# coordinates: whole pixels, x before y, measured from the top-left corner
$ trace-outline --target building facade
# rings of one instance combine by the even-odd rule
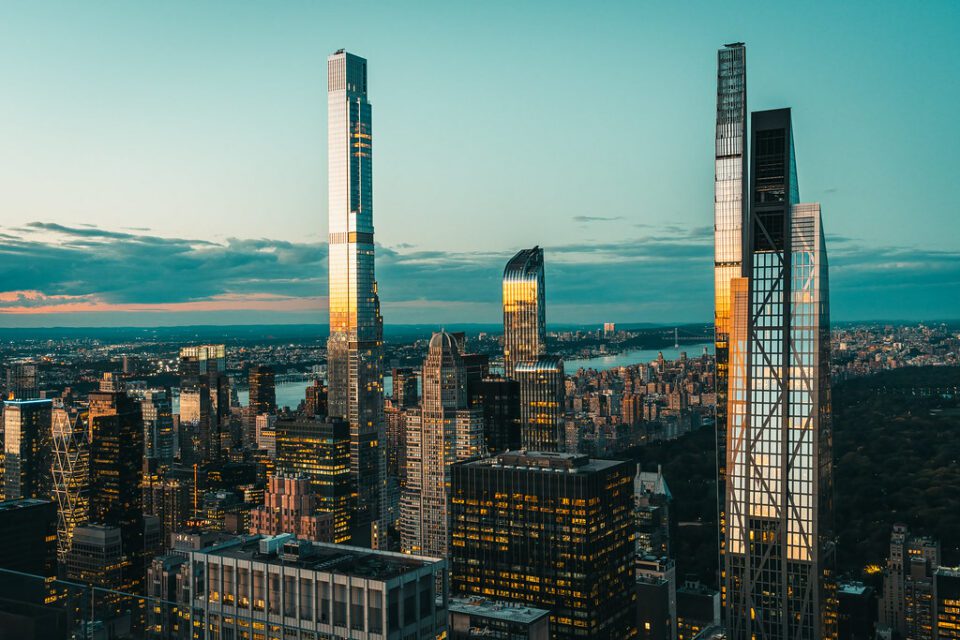
[[[452,518],[451,567],[453,592],[468,597],[490,595],[499,599],[550,610],[553,639],[564,640],[579,638],[627,639],[636,633],[636,599],[634,565],[632,500],[633,490],[633,465],[629,462],[590,459],[585,456],[559,453],[509,452],[492,458],[455,464],[452,468]]]
[[[829,319],[827,258],[818,204],[799,204],[790,109],[752,113],[751,202],[743,269],[748,276],[730,280],[731,312],[729,354],[724,579],[726,622],[732,640],[760,637],[772,640],[833,638],[836,634],[836,593],[833,581],[832,480]]]
[[[520,362],[537,358],[546,352],[545,288],[543,251],[539,246],[519,251],[509,262],[504,269],[502,286],[504,326],[503,348],[504,352],[504,372],[507,377],[513,377],[515,367]]]
[[[328,415],[345,418],[350,424],[351,446],[351,471],[357,494],[355,519],[357,529],[365,528],[373,547],[384,507],[385,458],[380,444],[383,440],[383,401],[382,320],[374,268],[374,235],[372,193],[372,108],[367,98],[367,60],[340,50],[328,58],[329,284],[328,394]]]
[[[182,578],[190,585],[182,593],[191,600],[182,604],[191,608],[195,623],[206,629],[207,637],[238,637],[251,627],[276,637],[320,637],[332,640],[434,640],[446,634],[446,568],[443,560],[323,543],[315,543],[284,535],[268,538],[257,536],[240,537],[189,553],[189,562]]]
[[[5,402],[3,415],[4,425],[4,495],[7,500],[26,498],[48,499],[51,494],[51,440],[52,401],[48,399],[10,400]]]
[[[717,453],[720,567],[723,566],[726,526],[725,496],[727,417],[728,369],[731,303],[730,280],[743,276],[743,240],[747,215],[746,183],[747,177],[747,128],[746,53],[744,43],[734,43],[721,48],[718,53],[716,130],[715,145],[714,277],[715,295],[716,427]]]
[[[89,506],[90,474],[86,413],[73,413],[62,407],[53,409],[51,438],[52,448],[52,462],[53,498],[57,508],[57,556],[62,562],[70,548],[74,529],[88,522]]]
[[[248,375],[248,383],[249,387],[248,404],[254,411],[254,415],[265,414],[273,414],[277,411],[275,384],[275,375],[272,367],[261,365],[254,365],[249,368]]]
[[[514,368],[514,376],[520,385],[521,433],[522,448],[538,451],[553,452],[565,450],[566,439],[565,428],[565,379],[563,361],[559,357],[543,355],[534,360],[525,360],[516,364]]]
[[[143,393],[141,399],[141,408],[144,426],[144,453],[145,457],[158,460],[165,464],[171,464],[176,454],[176,439],[170,394],[164,389],[150,389]]]
[[[408,438],[406,486],[401,503],[401,549],[407,553],[446,557],[449,549],[450,487],[450,465],[458,461],[480,457],[483,447],[482,411],[468,408],[465,370],[456,342],[451,334],[441,331],[433,335],[428,354],[423,366],[423,396],[420,419],[408,421],[406,432]]]

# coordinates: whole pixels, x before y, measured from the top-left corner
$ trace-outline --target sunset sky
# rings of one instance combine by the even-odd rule
[[[326,56],[342,47],[368,59],[374,128],[374,192],[378,279],[386,323],[498,322],[502,265],[519,248],[540,244],[545,248],[549,324],[712,320],[713,139],[717,47],[734,40],[747,42],[749,110],[793,107],[801,201],[821,201],[831,267],[831,305],[834,320],[960,318],[960,182],[957,178],[960,4],[951,1],[914,3],[625,2],[621,3],[105,2],[4,3],[0,10],[0,133],[0,326],[204,324],[326,322]]]

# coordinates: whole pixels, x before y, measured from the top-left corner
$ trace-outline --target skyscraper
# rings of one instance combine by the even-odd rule
[[[552,452],[563,451],[565,447],[565,380],[563,362],[561,358],[553,356],[542,356],[536,359],[519,362],[514,371],[514,377],[520,382],[521,418],[521,437],[523,447],[531,450]]]
[[[349,420],[351,434],[351,470],[357,496],[355,520],[358,529],[366,526],[372,544],[382,516],[385,473],[385,460],[380,444],[383,440],[382,320],[374,268],[374,237],[372,191],[372,125],[371,106],[367,99],[367,60],[340,50],[328,58],[328,149],[329,279],[328,400],[329,414]]]
[[[492,458],[452,465],[451,571],[453,592],[467,596],[491,594],[497,598],[551,610],[552,639],[593,638],[610,640],[634,637],[636,608],[633,560],[633,463],[622,461],[592,460],[580,454],[508,452]]]
[[[144,454],[147,458],[159,460],[166,464],[170,464],[175,456],[175,437],[173,421],[171,398],[166,389],[151,389],[143,392],[141,404],[144,428]]]
[[[799,204],[790,109],[754,112],[751,119],[751,201],[743,277],[731,279],[727,452],[725,577],[727,623],[731,639],[765,638],[770,640],[834,638],[836,634],[836,595],[832,577],[834,546],[832,535],[832,481],[827,258],[818,204]]]
[[[543,251],[540,247],[536,246],[531,249],[521,250],[508,262],[504,270],[502,287],[503,295],[504,339],[504,372],[507,377],[513,377],[516,365],[521,361],[535,359],[546,352],[545,289]]]
[[[483,447],[483,422],[481,409],[468,409],[465,368],[456,341],[451,334],[442,331],[432,335],[429,351],[423,367],[423,395],[420,420],[407,422],[407,437],[414,441],[407,448],[407,484],[401,504],[401,549],[407,553],[444,557],[448,554],[450,507],[449,484],[450,465],[457,461],[478,457]]]
[[[11,500],[26,498],[49,499],[51,487],[50,468],[50,437],[52,402],[48,399],[35,399],[33,400],[9,400],[5,402],[4,413],[4,499]]]
[[[262,365],[250,366],[248,374],[249,388],[249,406],[255,411],[255,415],[263,413],[276,413],[275,373],[271,367]]]
[[[334,512],[334,542],[340,543],[351,542],[351,520],[353,501],[350,468],[350,425],[343,419],[330,417],[322,420],[303,418],[280,420],[276,422],[276,467],[278,471],[291,475],[300,475],[309,479],[313,491],[317,497],[319,509]]]
[[[74,529],[88,522],[90,476],[89,475],[89,449],[87,439],[86,414],[70,412],[64,408],[58,407],[53,410],[52,423],[52,455],[53,497],[57,507],[57,556],[62,561],[70,549]]]
[[[718,51],[716,131],[715,146],[715,249],[714,266],[715,288],[716,426],[719,517],[718,517],[720,565],[722,571],[726,529],[725,493],[726,463],[728,364],[731,301],[730,296],[730,280],[743,275],[743,237],[747,215],[747,202],[745,197],[747,173],[746,143],[747,139],[746,55],[744,43],[727,44]]]

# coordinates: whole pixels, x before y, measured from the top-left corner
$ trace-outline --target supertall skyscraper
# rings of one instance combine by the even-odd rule
[[[367,99],[367,60],[340,50],[328,58],[329,284],[328,394],[329,414],[349,420],[351,433],[351,470],[357,493],[355,526],[360,537],[377,529],[383,513],[383,492],[385,477],[385,460],[380,444],[383,440],[382,320],[374,268],[374,236],[372,194],[372,125],[371,106]]]
[[[811,640],[836,637],[836,597],[833,579],[831,421],[827,258],[818,204],[799,204],[790,109],[754,112],[751,119],[750,212],[743,255],[744,277],[730,280],[731,311],[729,358],[726,507],[727,518],[724,587],[726,591],[726,619],[730,639]]]
[[[714,267],[715,285],[716,424],[719,518],[719,542],[720,564],[722,569],[726,530],[725,498],[728,362],[731,302],[730,297],[730,279],[743,276],[743,238],[747,209],[745,196],[747,173],[747,143],[746,56],[744,43],[727,44],[718,51],[716,133],[715,144],[715,263]]]
[[[526,360],[535,360],[546,352],[545,291],[543,250],[539,247],[519,251],[507,264],[503,272],[504,358],[504,371],[506,376],[512,378],[517,364]]]

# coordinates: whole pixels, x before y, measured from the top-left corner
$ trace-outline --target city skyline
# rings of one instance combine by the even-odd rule
[[[472,55],[447,35],[432,44],[444,55],[426,56],[423,48],[383,33],[397,16],[382,11],[363,30],[333,12],[329,24],[311,23],[312,11],[295,3],[274,15],[276,28],[293,28],[286,44],[254,26],[258,13],[175,8],[159,16],[133,11],[110,16],[128,34],[93,42],[88,31],[97,11],[74,10],[64,24],[50,29],[41,10],[11,10],[5,52],[12,61],[31,53],[35,79],[5,65],[14,92],[34,97],[14,109],[7,126],[15,128],[4,185],[10,201],[0,224],[0,326],[294,323],[321,321],[327,313],[323,130],[323,58],[342,43],[377,62],[375,100],[388,112],[378,127],[378,269],[385,315],[391,323],[497,321],[498,266],[521,246],[543,245],[551,265],[550,318],[562,323],[706,321],[710,316],[710,216],[709,116],[715,98],[708,69],[715,42],[746,40],[754,50],[752,108],[796,106],[809,160],[801,170],[807,194],[835,211],[829,226],[835,319],[935,319],[959,317],[960,258],[950,243],[952,189],[946,145],[933,144],[929,136],[953,135],[957,125],[945,113],[957,90],[937,81],[949,55],[924,55],[912,32],[942,44],[959,16],[952,6],[931,4],[913,12],[896,6],[864,16],[833,6],[819,19],[772,8],[742,26],[721,15],[712,26],[668,38],[651,27],[673,17],[669,8],[638,16],[635,8],[614,5],[582,15],[570,10],[526,44],[519,33],[534,18],[523,10],[497,6],[484,13],[458,8],[425,28],[465,21],[475,29],[461,36],[491,45]],[[249,48],[230,47],[219,30],[210,44],[196,29],[226,17],[226,26],[251,37]],[[780,46],[765,28],[786,15],[795,18],[792,46]],[[835,44],[828,36],[853,17],[874,27],[872,34],[842,32],[853,43]],[[78,51],[73,63],[91,85],[78,87],[55,52],[68,44]],[[120,90],[138,62],[158,83],[126,93]],[[507,91],[549,116],[519,115],[496,101]],[[499,64],[510,51],[526,53],[542,76],[530,82],[522,66]],[[570,97],[612,86],[596,115]],[[560,46],[576,17],[587,19],[582,49]],[[157,60],[151,48],[173,36],[180,36],[184,49],[168,60]],[[462,162],[437,163],[444,141],[462,149]],[[163,90],[194,92],[183,105],[154,99]],[[263,54],[268,59],[239,77],[225,70]],[[638,39],[617,26],[635,16],[647,18]],[[434,78],[412,102],[411,73]],[[622,137],[615,149],[599,143],[608,124]],[[500,15],[516,18],[516,25],[499,34],[491,25]],[[92,140],[83,125],[119,120]],[[519,142],[522,153],[492,155],[509,141]],[[60,182],[59,189],[36,188],[39,177]],[[116,46],[129,48],[129,56],[109,62]],[[905,210],[922,224],[896,225]],[[44,89],[35,96],[22,84],[36,80]],[[521,181],[514,156],[527,159]],[[197,26],[181,27],[183,15],[197,18]],[[894,314],[884,303],[894,297],[901,302]],[[792,68],[791,78],[779,77],[776,68]],[[658,65],[637,64],[656,54]],[[77,104],[66,113],[52,105]],[[456,272],[455,282],[436,275]],[[881,142],[891,153],[874,153]]]

